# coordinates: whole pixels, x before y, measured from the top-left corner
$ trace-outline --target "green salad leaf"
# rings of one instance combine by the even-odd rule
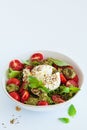
[[[23,60],[23,64],[27,65],[31,65],[31,62],[28,60],[24,61]]]
[[[52,60],[54,64],[55,64],[61,67],[62,66],[68,66],[69,64],[64,61],[56,59],[50,58],[50,60]]]
[[[36,77],[30,76],[29,77],[29,87],[34,88],[38,88],[46,92],[47,93],[49,92],[49,88],[48,90],[43,84],[41,80],[40,82]]]
[[[69,116],[73,116],[72,117],[76,115],[76,110],[73,104],[71,104],[68,110],[68,111]]]
[[[8,78],[20,77],[19,76],[21,75],[21,71],[16,71],[10,68],[9,67],[7,74]]]
[[[61,122],[65,123],[69,123],[70,122],[69,118],[64,117],[62,118],[58,118]]]

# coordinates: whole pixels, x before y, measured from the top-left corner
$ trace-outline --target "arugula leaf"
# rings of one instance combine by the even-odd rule
[[[29,77],[29,84],[30,82],[29,87],[34,88],[38,88],[46,92],[47,94],[49,92],[49,88],[48,90],[43,84],[41,80],[40,82],[36,77],[30,76]]]
[[[69,118],[64,117],[62,118],[58,118],[61,122],[65,123],[69,123],[70,122]]]
[[[68,66],[69,64],[64,61],[56,59],[50,58],[53,62],[54,63],[59,66]]]
[[[81,89],[72,85],[69,87],[70,92],[75,93],[76,93]]]
[[[69,93],[70,92],[70,88],[68,87],[63,87],[62,93]]]
[[[76,110],[73,104],[71,104],[68,110],[68,115],[73,117],[74,116],[76,115]]]

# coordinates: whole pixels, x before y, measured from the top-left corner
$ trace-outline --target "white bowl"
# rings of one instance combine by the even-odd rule
[[[4,69],[2,81],[3,87],[5,93],[13,102],[18,103],[16,104],[26,109],[34,111],[42,111],[53,110],[54,108],[58,108],[57,109],[63,106],[69,102],[74,98],[76,98],[76,95],[78,95],[79,91],[74,97],[73,97],[67,101],[63,103],[53,105],[43,106],[37,106],[25,104],[22,103],[17,101],[11,97],[8,93],[6,89],[6,82],[7,78],[6,76],[6,72],[8,68],[8,64]],[[80,68],[77,64],[78,63],[75,63],[72,59],[65,55],[57,52],[49,51],[46,50],[42,51],[37,51],[38,52],[43,53],[45,58],[48,57],[50,57],[63,60],[73,66],[79,78],[79,86],[81,89],[83,82],[83,74]],[[21,57],[16,57],[16,59],[25,60],[26,60],[34,53],[36,53],[36,51],[31,51],[31,52],[28,53],[24,55],[19,56]],[[15,59],[14,57],[12,60]],[[9,62],[8,63],[9,65]]]

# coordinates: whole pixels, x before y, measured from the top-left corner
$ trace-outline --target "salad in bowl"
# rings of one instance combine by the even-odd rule
[[[22,105],[27,108],[31,108],[32,110],[32,107],[36,108],[36,109],[41,107],[42,110],[45,107],[49,107],[61,104],[63,104],[74,97],[77,94],[81,87],[82,83],[82,73],[80,69],[76,63],[66,56],[56,52],[46,51],[38,51],[40,52],[35,52],[30,54],[27,58],[22,59],[16,58],[10,61],[8,66],[6,75],[5,84],[5,90],[9,97],[21,105]]]

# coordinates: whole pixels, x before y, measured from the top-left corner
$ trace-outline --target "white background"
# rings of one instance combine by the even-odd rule
[[[83,88],[80,93],[76,98],[76,99],[66,106],[65,106],[61,109],[59,109],[59,108],[54,111],[46,112],[34,112],[22,109],[19,113],[15,109],[16,104],[15,104],[7,97],[3,91],[1,81],[0,84],[0,130],[6,129],[9,130],[20,130],[18,129],[25,130],[23,129],[30,130],[78,130],[76,129],[83,130],[81,129],[86,130],[87,128],[87,83],[85,79],[87,79],[87,44],[87,1],[85,0],[0,0],[0,82],[2,79],[2,75],[5,63],[6,64],[12,58],[25,53],[31,50],[51,50],[63,53],[75,60],[81,68],[84,74],[84,83],[82,87]],[[75,106],[77,110],[77,114],[74,118],[70,118],[71,122],[68,124],[64,124],[58,121],[58,118],[64,116],[68,117],[67,112],[68,107],[72,102]],[[20,123],[18,124],[10,124],[9,121],[13,118],[12,114],[14,114],[14,118],[18,118],[18,119]],[[2,123],[6,124],[3,127]]]

